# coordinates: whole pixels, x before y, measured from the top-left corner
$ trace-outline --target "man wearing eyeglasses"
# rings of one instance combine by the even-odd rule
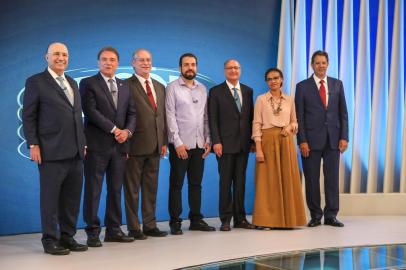
[[[218,170],[220,178],[219,213],[221,221],[220,231],[231,231],[230,222],[233,217],[234,228],[254,229],[254,226],[247,221],[246,216],[244,203],[247,161],[250,150],[253,145],[251,138],[253,114],[253,90],[249,87],[239,82],[241,71],[240,63],[234,59],[229,59],[224,64],[224,73],[227,80],[223,83],[212,88],[209,94],[209,121],[213,148],[218,162]]]

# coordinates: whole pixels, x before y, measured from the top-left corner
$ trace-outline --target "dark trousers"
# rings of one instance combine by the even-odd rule
[[[88,151],[84,161],[85,183],[83,213],[85,221],[87,225],[85,229],[88,235],[99,235],[101,230],[100,224],[100,220],[98,216],[98,212],[104,175],[106,175],[107,192],[106,209],[104,221],[106,228],[110,231],[118,231],[120,228],[122,219],[121,204],[121,194],[125,168],[126,157],[118,151],[118,147],[114,147],[107,152],[98,152]]]
[[[339,210],[339,158],[340,154],[338,149],[331,149],[329,140],[327,140],[323,150],[311,150],[309,156],[305,159],[302,155],[302,161],[305,179],[306,195],[306,202],[311,214],[311,218],[316,219],[321,219],[324,214],[325,219],[335,218]],[[320,203],[320,172],[321,160],[323,158],[324,187],[325,189],[325,205],[324,212],[321,208]]]
[[[229,154],[223,154],[220,158],[217,157],[220,180],[219,186],[220,190],[219,197],[219,210],[220,218],[222,223],[230,223],[232,217],[234,217],[234,223],[236,224],[246,219],[245,207],[244,203],[245,195],[246,172],[248,157],[248,153],[240,152],[241,153]]]
[[[127,224],[128,230],[140,230],[140,224],[138,216],[140,195],[141,190],[141,206],[143,229],[145,231],[152,229],[156,227],[156,218],[155,214],[156,208],[156,199],[158,184],[158,179],[160,158],[159,154],[155,153],[150,155],[136,156],[132,156],[127,160],[124,184],[124,188],[125,204]]]
[[[188,150],[188,158],[184,159],[178,158],[176,152],[174,145],[169,144],[169,159],[171,167],[170,172],[169,205],[168,205],[171,223],[176,222],[181,222],[182,220],[180,216],[182,212],[182,191],[185,175],[187,172],[188,186],[188,199],[190,211],[188,217],[192,222],[204,218],[200,211],[201,207],[201,188],[204,166],[204,160],[202,157],[204,150],[199,148]]]
[[[40,204],[41,220],[43,239],[51,238],[55,240],[59,239],[60,233],[72,236],[76,234],[76,229],[77,219],[80,207],[80,203],[83,181],[83,169],[82,162],[78,156],[74,158],[57,161],[44,161],[39,165],[40,181]]]

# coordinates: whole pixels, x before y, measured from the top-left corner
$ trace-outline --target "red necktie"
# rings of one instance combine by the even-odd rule
[[[326,97],[326,90],[324,84],[324,80],[321,80],[320,83],[320,87],[319,92],[322,102],[325,108],[326,106],[327,108]]]
[[[153,96],[152,93],[149,83],[149,81],[147,80],[145,80],[147,95],[149,99],[151,104],[155,111],[157,110],[157,107]]]

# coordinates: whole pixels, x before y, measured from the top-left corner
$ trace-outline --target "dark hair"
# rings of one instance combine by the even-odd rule
[[[186,53],[182,55],[181,55],[179,59],[179,67],[183,66],[182,65],[183,58],[187,57],[191,57],[195,59],[196,63],[197,66],[197,58],[194,54],[190,53]]]
[[[328,53],[324,51],[318,50],[314,52],[311,58],[311,62],[313,65],[315,57],[318,56],[324,56],[326,59],[328,64],[329,60]]]
[[[274,68],[269,68],[265,73],[265,82],[267,82],[267,75],[271,72],[275,72],[279,73],[279,75],[283,80],[284,76],[283,78],[283,73],[280,69],[273,67]],[[280,87],[282,87],[283,83],[282,81]]]
[[[97,59],[100,60],[100,56],[103,52],[108,51],[108,52],[112,52],[117,56],[117,60],[119,60],[119,54],[117,50],[117,49],[114,48],[110,46],[106,46],[108,47],[104,47],[98,52]]]

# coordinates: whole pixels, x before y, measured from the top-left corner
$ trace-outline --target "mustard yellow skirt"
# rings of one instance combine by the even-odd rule
[[[253,214],[253,224],[265,227],[292,227],[301,226],[306,224],[306,218],[297,158],[295,146],[292,135],[284,137],[280,134],[281,128],[273,128],[262,130],[262,148],[265,158],[265,162],[256,162],[255,181],[255,200]]]

